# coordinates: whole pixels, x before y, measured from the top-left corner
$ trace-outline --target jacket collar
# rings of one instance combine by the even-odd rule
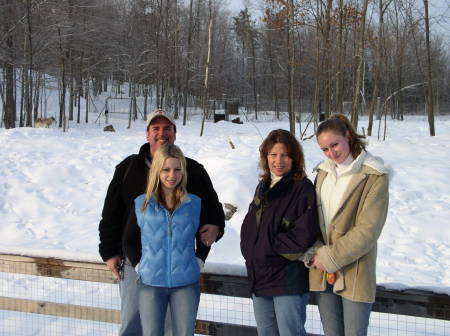
[[[263,198],[270,201],[279,197],[285,194],[287,188],[291,186],[291,182],[293,178],[293,174],[291,172],[287,174],[278,182],[270,189],[270,181],[266,181],[262,180],[261,181],[257,189],[255,196],[255,201],[258,196],[260,202]]]
[[[147,166],[149,168],[150,168],[152,160],[152,159],[150,155],[150,144],[147,142],[141,146],[138,155],[140,163],[141,162]]]
[[[342,208],[357,187],[361,183],[370,175],[380,175],[387,174],[387,168],[385,167],[381,158],[375,157],[369,153],[363,151],[355,160],[352,164],[351,170],[353,175],[342,197],[339,207],[331,221],[333,221],[335,216],[339,213]],[[324,161],[315,168],[318,173],[316,177],[316,187],[317,201],[321,201],[321,193],[322,185],[327,175],[332,172],[328,168],[330,167],[328,163]]]
[[[384,163],[383,159],[379,157],[374,156],[370,153],[366,151],[362,151],[358,156],[351,164],[349,168],[349,172],[353,174],[362,171],[364,171],[369,174],[374,174],[378,175],[387,174],[388,170]],[[318,165],[312,170],[318,172],[320,169],[328,173],[335,173],[335,165],[333,161],[328,158],[318,164]]]
[[[156,209],[165,209],[162,205],[157,202],[155,197],[153,193],[149,200],[148,205],[151,206]],[[191,198],[187,192],[186,195],[182,198],[180,203],[175,210],[178,209],[184,205],[189,203],[192,201]]]

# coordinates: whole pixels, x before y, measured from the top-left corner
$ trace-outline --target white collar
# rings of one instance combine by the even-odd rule
[[[271,188],[283,178],[283,176],[278,176],[274,174],[271,172],[270,171],[271,179],[270,188]]]
[[[340,168],[340,170],[348,168],[354,160],[351,154],[349,152],[349,154],[345,160],[341,163],[334,163],[339,170]]]

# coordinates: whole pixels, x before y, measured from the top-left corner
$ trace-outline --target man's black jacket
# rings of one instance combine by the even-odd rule
[[[150,161],[150,145],[147,143],[140,147],[139,154],[129,156],[116,166],[115,172],[112,180],[108,188],[102,213],[102,218],[99,224],[99,233],[100,239],[99,252],[104,262],[114,256],[123,256],[122,243],[122,237],[125,226],[136,197],[144,193],[147,184],[148,164]],[[209,176],[203,166],[193,159],[186,158],[188,179],[187,182],[187,191],[200,197],[206,213],[207,223],[219,226],[219,235],[217,240],[223,235],[224,229],[224,214],[222,206],[214,189]]]

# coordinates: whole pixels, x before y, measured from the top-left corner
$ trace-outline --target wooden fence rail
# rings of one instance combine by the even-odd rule
[[[58,259],[0,254],[0,272],[11,273],[76,280],[80,280],[101,283],[117,283],[111,273],[103,263],[79,262]],[[450,321],[450,296],[421,290],[410,289],[403,291],[394,291],[378,286],[376,301],[373,307],[373,311],[379,312],[437,319]],[[112,323],[120,323],[120,311],[113,309],[101,308],[69,304],[57,303],[7,297],[0,297],[0,310],[6,310],[32,313]],[[202,273],[200,280],[201,293],[244,298],[250,298],[249,286],[245,277],[220,274]],[[211,321],[197,320],[196,333],[206,335],[257,335],[254,327]],[[313,296],[309,304],[315,304]]]

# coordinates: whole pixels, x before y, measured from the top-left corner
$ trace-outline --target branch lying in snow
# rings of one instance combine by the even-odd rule
[[[231,138],[228,138],[228,142],[233,150],[234,148],[235,150],[235,146],[232,141]]]

